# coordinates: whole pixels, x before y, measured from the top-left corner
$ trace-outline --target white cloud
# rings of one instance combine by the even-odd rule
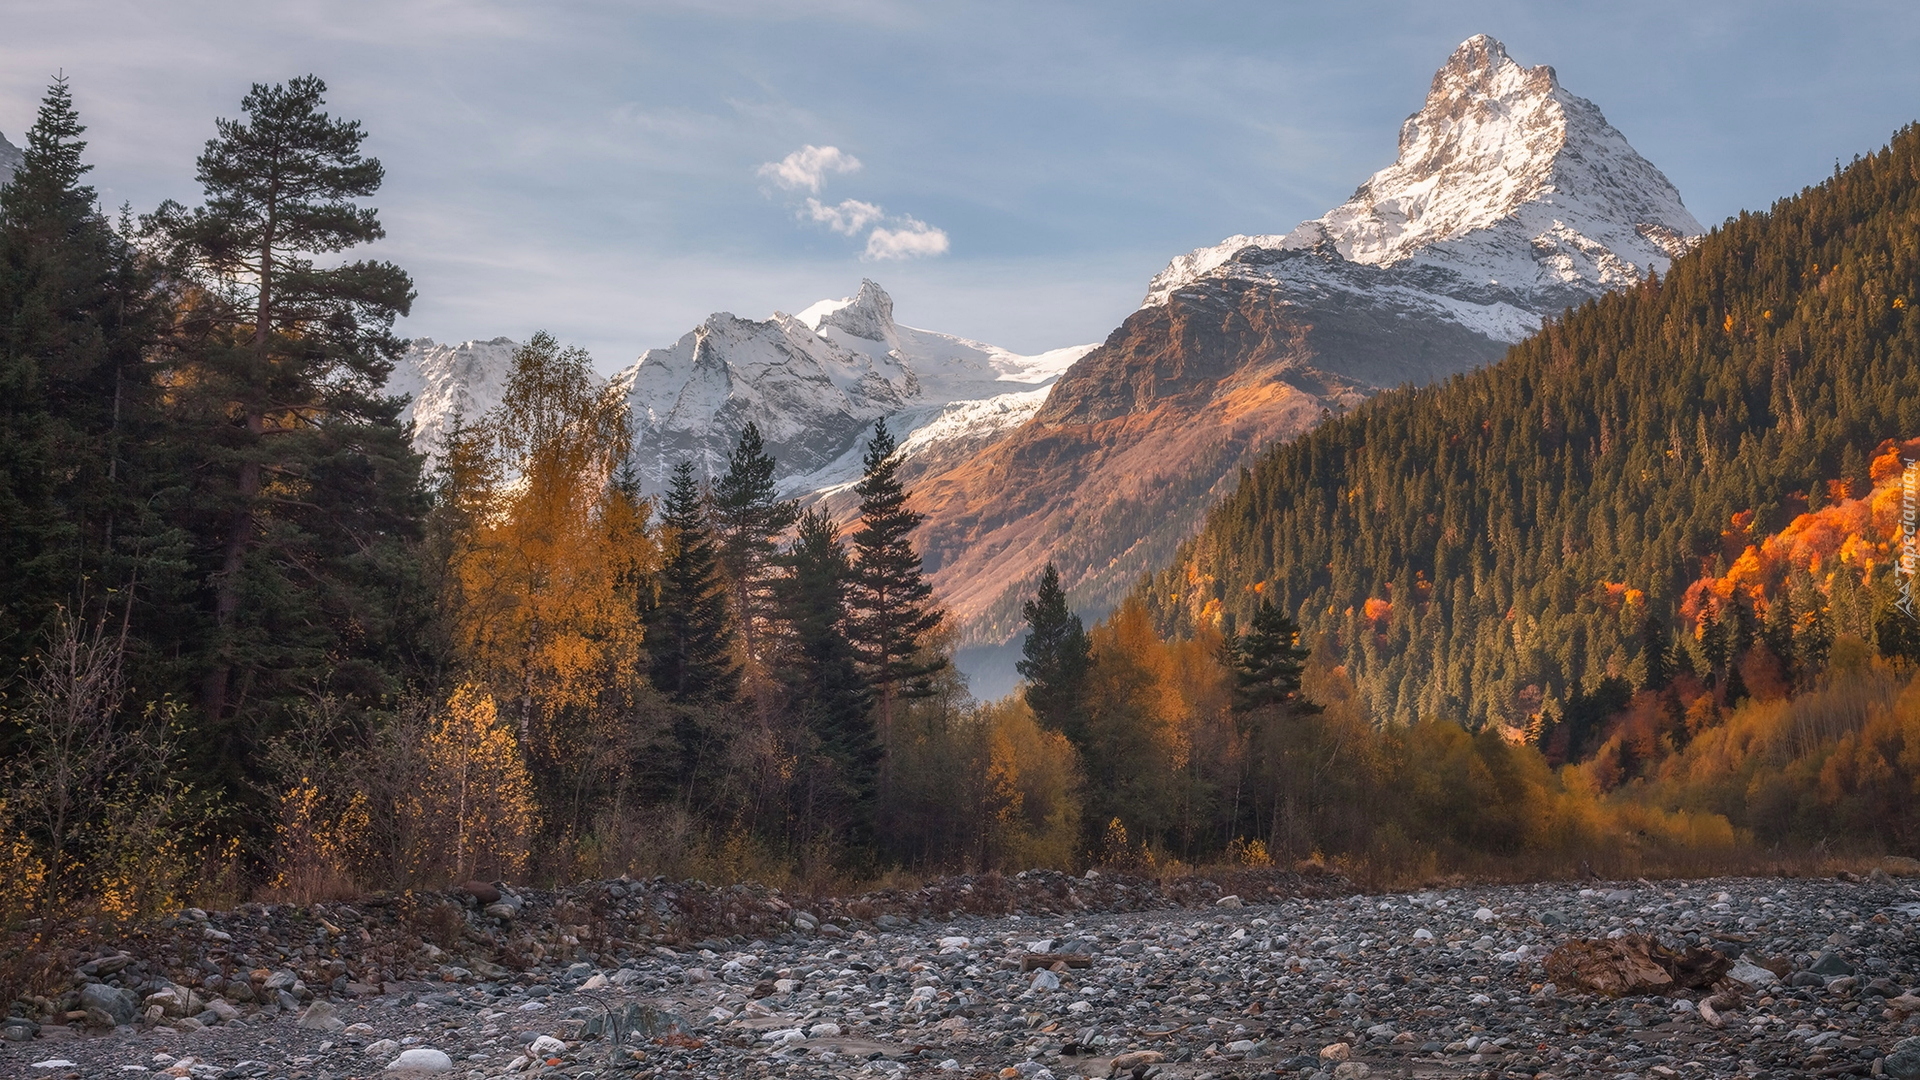
[[[764,163],[757,170],[758,175],[768,178],[781,187],[790,190],[806,189],[817,194],[829,173],[851,173],[862,167],[858,159],[834,146],[818,147],[808,144],[777,162]]]
[[[817,223],[826,224],[833,231],[848,235],[857,233],[868,225],[881,220],[885,215],[884,210],[875,204],[849,199],[833,206],[824,205],[818,199],[808,198],[803,216]]]
[[[944,254],[949,250],[949,237],[945,231],[908,216],[902,216],[899,228],[875,228],[869,236],[863,258],[871,260],[900,260]]]

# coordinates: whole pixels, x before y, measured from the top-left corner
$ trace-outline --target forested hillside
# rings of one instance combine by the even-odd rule
[[[1726,222],[1660,278],[1567,312],[1492,367],[1430,387],[1384,395],[1266,455],[1173,562],[1139,589],[1162,632],[1185,634],[1249,615],[1265,599],[1296,616],[1309,639],[1326,633],[1378,721],[1436,718],[1525,730],[1592,707],[1585,693],[1644,685],[1678,663],[1712,684],[1745,679],[1756,659],[1788,683],[1817,675],[1835,638],[1873,642],[1892,591],[1885,536],[1776,563],[1769,585],[1683,603],[1696,578],[1725,578],[1760,538],[1786,528],[1797,516],[1868,492],[1872,460],[1920,428],[1920,127],[1906,127],[1884,148],[1770,209]]]

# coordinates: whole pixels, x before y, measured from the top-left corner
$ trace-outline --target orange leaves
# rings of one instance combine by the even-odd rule
[[[1377,633],[1384,633],[1392,612],[1392,604],[1388,600],[1376,598],[1369,598],[1364,603],[1361,614],[1363,619],[1374,624],[1374,628]]]
[[[1614,583],[1602,581],[1597,583],[1593,594],[1595,602],[1602,607],[1614,612],[1637,608],[1644,600],[1644,591],[1632,588],[1625,583]]]
[[[1856,498],[1849,494],[1856,483],[1845,478],[1828,483],[1829,504],[1796,516],[1780,532],[1766,536],[1756,535],[1752,510],[1737,513],[1721,538],[1730,566],[1722,576],[1704,575],[1688,587],[1681,606],[1684,616],[1695,621],[1739,593],[1751,600],[1757,613],[1765,614],[1769,600],[1777,597],[1793,571],[1805,570],[1819,586],[1827,587],[1835,570],[1843,566],[1863,574],[1893,558],[1892,548],[1899,526],[1902,477],[1906,461],[1920,457],[1920,439],[1898,442],[1889,438],[1875,450],[1870,467],[1873,489]]]

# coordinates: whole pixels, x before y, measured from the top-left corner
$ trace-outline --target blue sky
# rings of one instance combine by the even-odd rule
[[[902,321],[1032,351],[1101,338],[1138,304],[1148,278],[1172,256],[1232,234],[1282,231],[1333,206],[1393,157],[1396,132],[1451,49],[1471,33],[1492,33],[1522,64],[1550,64],[1674,181],[1699,219],[1710,224],[1816,181],[1920,115],[1920,5],[1910,3],[1238,2],[935,3],[874,0],[651,3],[334,0],[304,3],[215,0],[9,0],[0,28],[0,131],[17,144],[50,75],[64,70],[86,121],[102,199],[141,211],[168,197],[194,202],[193,161],[218,116],[234,116],[248,85],[314,71],[329,81],[334,112],[363,119],[390,178],[377,201],[390,235],[377,250],[413,272],[422,295],[403,331],[442,340],[548,331],[590,348],[607,371],[677,337],[714,309],[758,317],[850,292],[868,275],[890,289]],[[808,146],[840,151],[796,172],[763,169]]]

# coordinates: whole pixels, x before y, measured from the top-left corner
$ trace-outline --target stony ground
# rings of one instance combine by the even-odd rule
[[[1902,996],[1920,982],[1920,891],[1912,878],[1865,881],[1750,879],[1497,887],[1325,899],[1220,897],[1173,910],[921,918],[783,913],[782,932],[603,950],[595,959],[525,958],[517,971],[442,952],[434,976],[369,985],[341,977],[316,995],[293,970],[208,971],[195,989],[140,971],[164,966],[132,954],[95,962],[82,997],[43,1004],[112,1006],[113,983],[143,983],[121,997],[141,1014],[120,1027],[69,1008],[70,1025],[43,1023],[30,1041],[0,1042],[0,1077],[164,1075],[314,1080],[397,1075],[390,1063],[415,1060],[448,1076],[1026,1078],[1132,1076],[1146,1078],[1537,1076],[1661,1077],[1920,1076],[1920,1042],[1894,1049],[1920,1029]],[[1709,991],[1607,999],[1549,984],[1541,958],[1568,939],[1647,933],[1673,945],[1706,944],[1746,962],[1737,971],[1761,986],[1723,980]],[[512,924],[516,896],[467,902],[469,921]],[[338,907],[318,918],[340,938],[355,937]],[[236,937],[188,914],[184,931]],[[1787,973],[1770,986],[1761,966]]]

